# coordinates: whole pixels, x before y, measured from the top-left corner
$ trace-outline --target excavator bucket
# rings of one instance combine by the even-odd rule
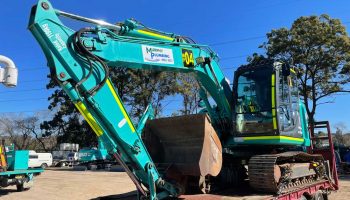
[[[174,176],[174,173],[181,176],[190,176],[203,177],[208,175],[217,176],[221,170],[222,162],[222,148],[221,143],[215,131],[210,122],[209,117],[205,114],[196,114],[194,115],[190,115],[164,118],[156,119],[148,121],[144,130],[143,137],[144,142],[153,160],[158,167],[159,171],[167,176]]]

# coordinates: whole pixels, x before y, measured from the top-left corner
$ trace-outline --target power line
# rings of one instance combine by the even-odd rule
[[[20,69],[20,71],[32,71],[37,70],[46,69],[49,67],[37,67],[33,68],[28,68]]]
[[[30,80],[22,81],[18,81],[21,83],[36,82],[48,81],[50,79],[39,79],[35,80]]]
[[[46,98],[35,98],[21,99],[14,99],[4,100],[0,100],[1,103],[6,102],[20,102],[31,101],[42,100],[46,99],[44,100],[48,100],[47,96]]]
[[[41,112],[51,112],[51,111],[47,109],[46,110],[42,109],[44,110],[31,110],[17,111],[13,111],[5,112],[7,111],[3,112],[0,112],[0,114],[4,114],[19,113],[26,113]]]
[[[237,55],[239,56],[234,56],[224,57],[220,59],[221,61],[224,60],[228,60],[233,59],[242,58],[250,56],[251,55]]]
[[[220,42],[209,44],[209,46],[217,46],[229,44],[242,42],[247,41],[255,40],[264,38],[267,36],[257,36],[255,37],[251,37],[240,39],[235,40],[231,40]]]
[[[42,88],[37,88],[39,89],[34,89],[20,90],[9,90],[1,92],[0,93],[0,94],[11,93],[20,93],[25,92],[40,91],[48,90],[50,89]]]

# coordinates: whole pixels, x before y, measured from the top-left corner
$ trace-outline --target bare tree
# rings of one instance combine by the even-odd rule
[[[6,135],[10,137],[10,139],[17,149],[31,149],[36,150],[38,149],[46,151],[52,150],[52,149],[56,144],[56,140],[54,136],[46,137],[43,132],[40,128],[41,118],[42,117],[40,114],[36,114],[32,116],[15,115],[5,116],[0,117],[0,129],[3,135]]]
[[[4,116],[0,118],[0,124],[3,135],[7,135],[11,138],[10,139],[17,149],[21,150],[24,149],[28,149],[28,147],[32,144],[33,140],[32,139],[31,133],[30,131],[25,129],[21,129],[19,124],[22,124],[23,122],[20,116]]]
[[[345,132],[347,129],[347,127],[345,123],[341,122],[334,125],[334,126],[336,129],[336,131],[333,137],[334,137],[334,143],[341,146],[348,146],[350,145],[349,136],[350,135],[346,135]]]

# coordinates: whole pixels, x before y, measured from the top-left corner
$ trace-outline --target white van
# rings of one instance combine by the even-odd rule
[[[52,165],[53,160],[52,155],[51,153],[37,153],[34,151],[29,151],[29,157],[28,166],[29,168],[33,168],[40,167],[44,169]]]

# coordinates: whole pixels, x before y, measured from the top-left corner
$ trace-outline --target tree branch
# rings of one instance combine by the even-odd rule
[[[341,90],[339,91],[331,91],[325,94],[321,95],[315,99],[317,100],[317,101],[325,97],[335,93],[350,93],[350,90]]]

